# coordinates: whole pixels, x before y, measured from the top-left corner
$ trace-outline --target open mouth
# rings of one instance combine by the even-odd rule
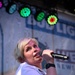
[[[40,58],[38,57],[42,57],[38,54],[37,53],[35,57]]]
[[[40,52],[37,53],[35,52],[34,51],[33,56],[38,58],[41,57]]]

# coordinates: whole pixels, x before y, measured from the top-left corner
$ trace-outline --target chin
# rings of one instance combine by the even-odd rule
[[[35,62],[42,63],[42,58],[40,58],[36,60],[37,61]]]

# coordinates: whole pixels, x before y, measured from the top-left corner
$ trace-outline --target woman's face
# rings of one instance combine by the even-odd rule
[[[35,65],[36,66],[42,62],[42,58],[39,54],[40,50],[41,51],[37,44],[33,41],[31,40],[26,46],[25,44],[24,51],[25,61],[32,65]]]

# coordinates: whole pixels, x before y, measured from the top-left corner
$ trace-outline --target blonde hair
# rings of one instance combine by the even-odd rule
[[[25,60],[23,59],[25,59],[24,55],[23,51],[24,53],[24,46],[30,42],[31,40],[34,41],[38,46],[38,41],[34,38],[26,38],[19,40],[16,47],[14,51],[14,55],[17,61],[18,60],[20,62],[24,62]]]

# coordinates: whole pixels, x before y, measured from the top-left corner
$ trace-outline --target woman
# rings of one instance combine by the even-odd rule
[[[45,75],[45,73],[42,69],[42,61],[45,60],[47,62],[46,67],[46,75],[56,75],[56,70],[54,62],[54,58],[52,58],[51,54],[53,51],[48,49],[44,50],[43,51],[43,53],[39,47],[38,46],[38,41],[36,39],[32,38],[25,38],[23,39],[18,42],[18,43],[16,48],[14,52],[15,54],[15,58],[21,63],[18,69],[17,70],[16,75]],[[39,54],[41,53],[42,52],[42,53],[43,54]]]

